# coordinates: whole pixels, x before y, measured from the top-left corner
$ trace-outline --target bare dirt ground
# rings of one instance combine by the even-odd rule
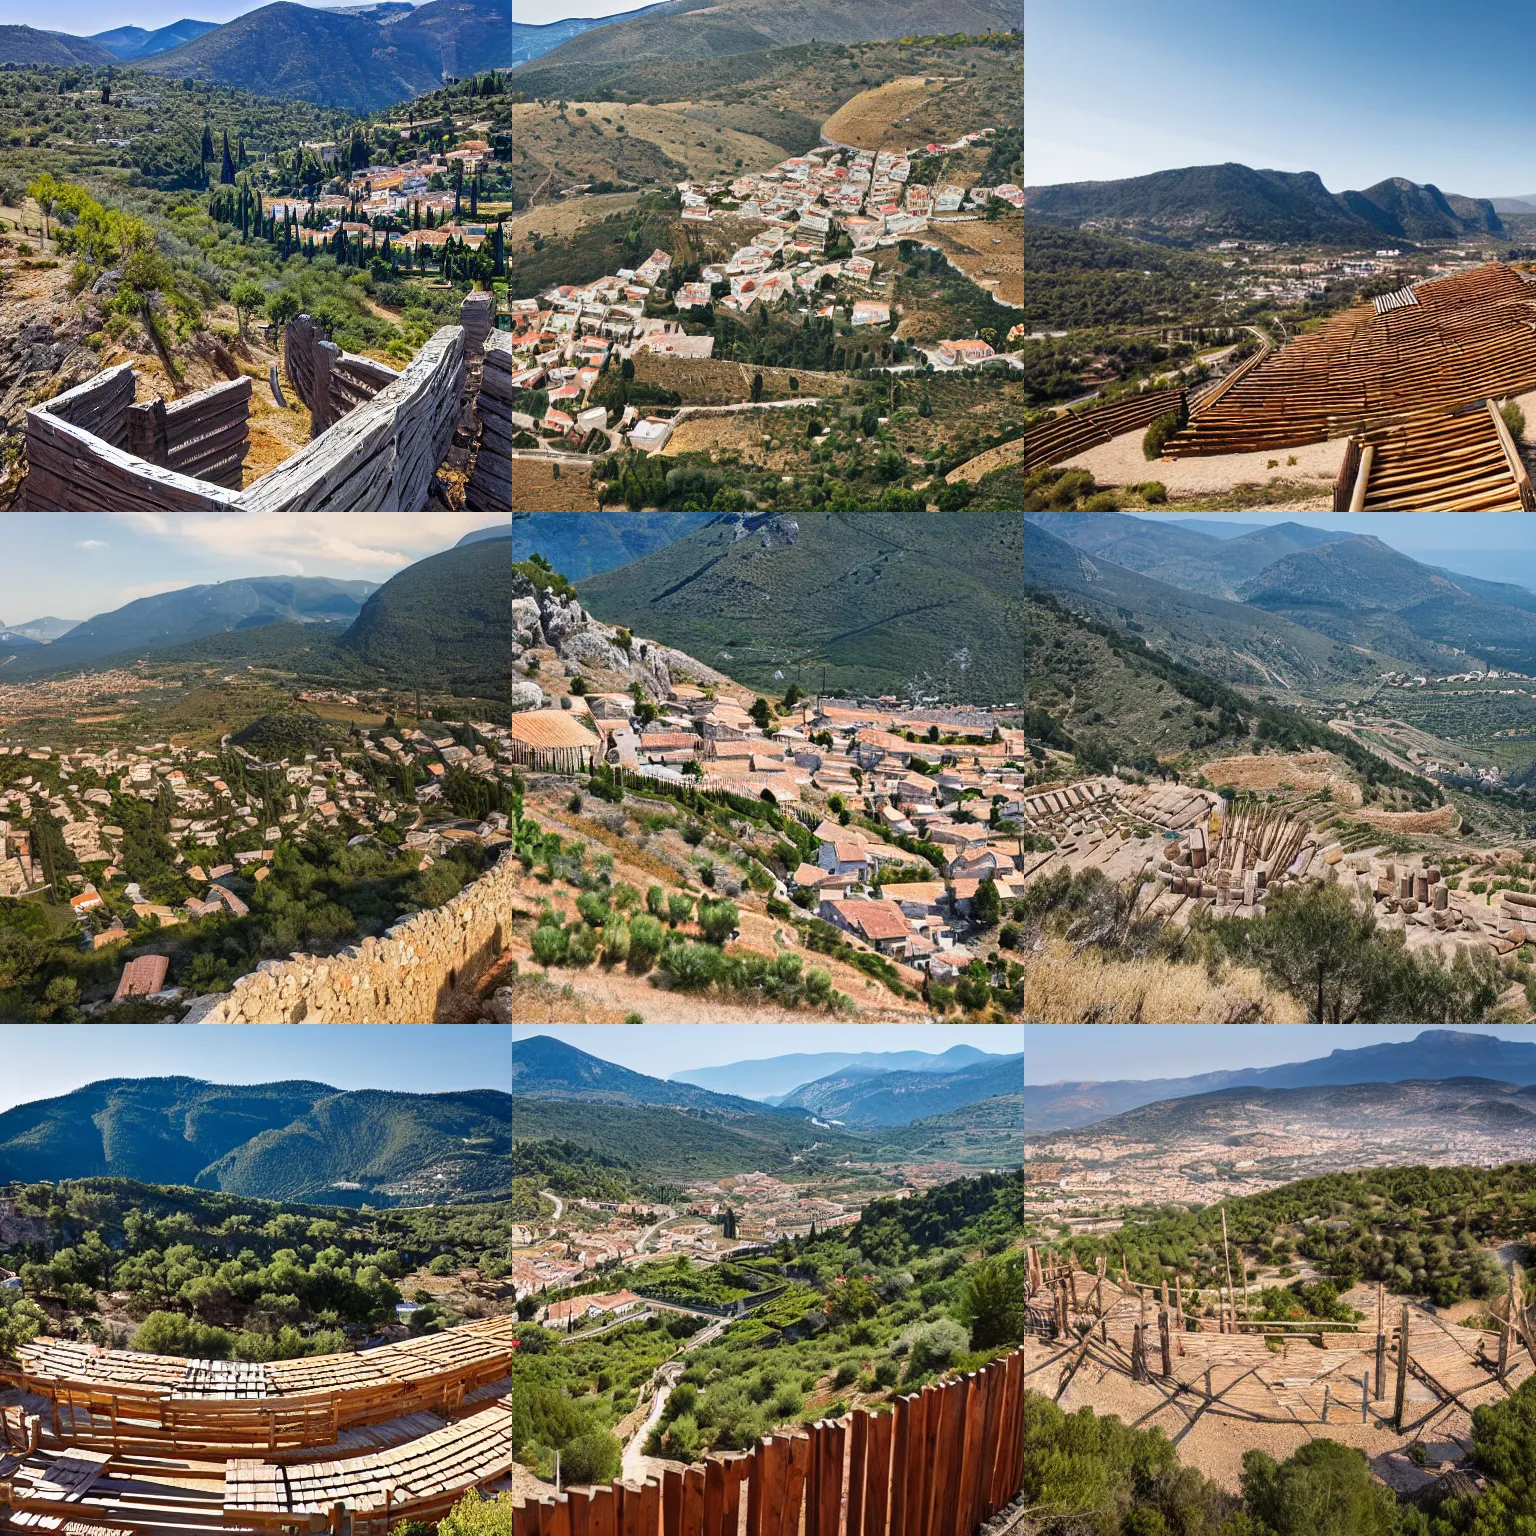
[[[830,140],[864,149],[908,149],[927,140],[927,133],[920,134],[915,126],[904,126],[911,115],[934,95],[936,88],[954,77],[903,76],[863,92],[848,101],[823,123],[823,135]]]
[[[558,478],[554,474],[552,461],[513,458],[513,509],[517,511],[587,511],[600,510],[592,489],[589,473],[574,465],[561,465]]]
[[[675,358],[643,351],[635,356],[636,380],[682,393],[684,404],[714,405],[750,402],[753,374],[763,374],[763,400],[786,400],[800,397],[815,398],[848,394],[851,381],[843,374],[750,365],[717,358]],[[794,377],[797,388],[791,389],[788,381]]]
[[[762,138],[727,127],[691,120],[688,114],[697,104],[685,101],[647,105],[567,99],[564,121],[554,101],[543,107],[534,102],[513,105],[514,132],[524,153],[539,164],[563,167],[556,177],[557,187],[575,180],[639,180],[638,176],[626,173],[625,138],[635,144],[648,142],[685,167],[690,178],[714,179],[770,167],[786,157],[783,149]]]
[[[1023,246],[1023,214],[1019,213],[990,222],[983,220],[960,224],[930,223],[924,240],[941,247],[957,267],[1003,302],[1018,305],[1024,303]]]
[[[514,1014],[522,1022],[620,1022],[636,1012],[647,1022],[805,1022],[816,1015],[788,1008],[666,991],[620,966],[556,967],[539,980],[542,969],[532,957],[531,938],[535,914],[546,899],[569,921],[576,919],[574,893],[542,882],[537,871],[527,875],[519,891],[519,909],[529,916],[515,919],[509,947],[522,975],[515,985]],[[633,822],[617,832],[598,819],[609,812],[597,802],[580,814],[568,810],[564,789],[531,791],[527,807],[541,826],[613,856],[612,882],[626,881],[642,891],[656,883],[697,896],[708,892],[682,874],[694,853],[675,828],[641,837]],[[931,1017],[924,1001],[900,998],[853,966],[804,948],[793,924],[767,915],[762,898],[745,890],[735,899],[739,909],[739,936],[728,945],[730,952],[751,951],[773,958],[784,952],[800,955],[804,969],[819,965],[830,973],[834,988],[851,999],[860,1022],[914,1021]],[[909,986],[920,987],[920,973],[898,965],[898,973]],[[678,931],[697,938],[696,926],[686,923]]]
[[[1394,812],[1374,807],[1366,807],[1352,813],[1356,819],[1385,831],[1393,831],[1406,834],[1450,832],[1457,825],[1458,814],[1453,806],[1448,804],[1430,811],[1410,812]]]
[[[1345,453],[1345,438],[1286,450],[1148,461],[1141,450],[1145,429],[1136,429],[1076,455],[1057,468],[1085,468],[1104,486],[1124,486],[1155,479],[1165,485],[1171,497],[1207,496],[1225,492],[1242,483],[1261,484],[1268,482],[1317,483],[1318,497],[1315,510],[1329,510],[1332,504],[1332,488]],[[1243,510],[1236,501],[1232,510]]]

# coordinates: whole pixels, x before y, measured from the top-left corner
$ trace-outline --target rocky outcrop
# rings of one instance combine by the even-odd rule
[[[526,651],[541,647],[555,649],[566,676],[575,676],[587,667],[621,674],[656,698],[662,696],[671,685],[671,670],[664,649],[636,639],[627,650],[617,643],[618,627],[603,624],[584,609],[576,598],[546,589],[536,591],[527,579],[515,573],[512,607],[512,658],[515,663]],[[513,680],[512,709],[542,708],[547,701],[536,683]]]
[[[254,972],[238,979],[230,992],[197,999],[183,1023],[433,1023],[457,986],[482,974],[504,952],[521,867],[510,849],[493,869],[438,908],[411,915],[384,933],[329,958],[298,956],[287,961],[264,961]]]

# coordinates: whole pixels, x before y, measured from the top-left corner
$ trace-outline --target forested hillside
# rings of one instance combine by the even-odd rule
[[[395,576],[368,599],[341,643],[397,685],[439,689],[487,700],[504,701],[509,679],[505,633],[512,593],[509,539],[484,539],[420,560]]]
[[[1343,1289],[1362,1281],[1382,1281],[1392,1292],[1426,1296],[1439,1306],[1470,1298],[1488,1298],[1503,1289],[1497,1267],[1482,1249],[1512,1239],[1523,1240],[1536,1223],[1536,1164],[1512,1163],[1493,1168],[1411,1166],[1326,1175],[1184,1213],[1127,1221],[1117,1232],[1073,1237],[1064,1244],[1091,1271],[1102,1254],[1118,1272],[1122,1253],[1135,1280],[1156,1285],[1167,1268],[1176,1268],[1202,1286],[1216,1286],[1222,1262],[1221,1235],[1224,1208],[1231,1241],[1262,1263],[1283,1264],[1298,1254]]]
[[[277,1203],[117,1179],[86,1179],[66,1184],[0,1185],[16,1201],[16,1224],[39,1235],[0,1248],[0,1263],[20,1273],[24,1293],[0,1292],[0,1351],[41,1330],[160,1353],[260,1360],[339,1351],[394,1317],[394,1306],[404,1298],[399,1283],[417,1269],[445,1275],[467,1267],[492,1280],[504,1272],[505,1205],[355,1212],[313,1205]],[[425,1306],[411,1317],[415,1332],[434,1331],[460,1318],[440,1304]]]
[[[61,1181],[113,1174],[160,1184],[203,1185],[245,1195],[353,1203],[362,1195],[382,1205],[393,1201],[380,1187],[434,1170],[437,1198],[486,1198],[505,1187],[510,1146],[510,1098],[502,1091],[425,1095],[338,1091],[322,1084],[297,1082],[231,1088],[186,1078],[107,1079],[54,1099],[20,1105],[0,1115],[0,1178]]]

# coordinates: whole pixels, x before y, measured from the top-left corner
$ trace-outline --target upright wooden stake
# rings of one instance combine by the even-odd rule
[[[1161,1353],[1162,1374],[1165,1379],[1172,1378],[1171,1343],[1168,1311],[1166,1306],[1159,1309],[1158,1322]]]
[[[1505,1380],[1508,1369],[1510,1335],[1514,1328],[1515,1312],[1515,1285],[1513,1271],[1509,1278],[1507,1293],[1507,1315],[1500,1333],[1497,1376],[1501,1383]]]
[[[1235,1297],[1233,1289],[1227,1221],[1224,1203],[1221,1210],[1227,1297],[1235,1321]],[[1230,1330],[1235,1333],[1235,1326]]]
[[[1405,1399],[1409,1353],[1409,1306],[1403,1303],[1399,1336],[1394,1417],[1394,1427],[1401,1434]]]

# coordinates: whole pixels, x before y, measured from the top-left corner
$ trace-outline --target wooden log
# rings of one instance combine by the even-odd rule
[[[50,452],[55,456],[54,473],[69,489],[67,495],[43,496],[41,500],[57,499],[57,505],[39,504],[39,485],[26,493],[28,510],[94,511],[119,510],[233,510],[234,501],[169,468],[148,463],[40,409],[31,408],[26,412],[29,468],[33,462],[47,462]]]
[[[124,446],[129,453],[148,462],[163,466],[169,463],[168,411],[164,401],[158,398],[141,404],[131,404],[126,407],[127,431]]]
[[[287,410],[288,404],[284,396],[280,382],[278,365],[274,363],[269,366],[269,385],[274,402],[280,409]]]

